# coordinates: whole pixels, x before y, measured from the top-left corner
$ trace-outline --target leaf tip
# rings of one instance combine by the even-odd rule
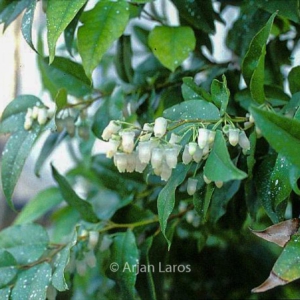
[[[277,276],[275,273],[271,272],[268,278],[262,284],[257,287],[254,288],[250,291],[253,293],[257,293],[264,292],[273,288],[281,285],[285,285],[288,282]]]

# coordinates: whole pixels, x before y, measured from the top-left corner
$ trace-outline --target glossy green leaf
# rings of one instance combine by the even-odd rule
[[[134,288],[136,280],[137,272],[137,266],[139,258],[139,255],[136,243],[135,237],[131,230],[127,230],[126,232],[120,233],[115,234],[111,248],[111,262],[116,264],[118,266],[118,270],[110,275],[116,282],[120,289],[120,297],[123,299],[135,299],[135,290]]]
[[[2,288],[6,286],[11,283],[14,278],[15,278],[18,271],[17,268],[17,263],[15,259],[10,252],[6,251],[7,250],[0,249],[0,288]]]
[[[177,67],[189,56],[190,52],[194,50],[196,43],[195,36],[193,31],[190,27],[182,26],[176,27],[160,26],[156,26],[150,33],[148,38],[148,42],[151,49],[153,53],[164,66],[173,72],[174,72]]]
[[[59,90],[63,88],[67,90],[69,94],[79,98],[89,94],[92,92],[92,88],[90,80],[86,76],[83,67],[79,64],[66,58],[62,57],[56,57],[50,66],[48,63],[48,59],[46,58],[38,60],[40,61],[41,76],[42,74],[44,83],[51,93],[54,99],[55,98]]]
[[[300,270],[299,266],[300,262],[299,254],[300,250],[300,246],[299,233],[295,233],[297,234],[292,235],[290,239],[284,248],[281,254],[277,260],[267,280],[258,287],[254,288],[251,292],[263,292],[268,290],[277,286],[284,285],[290,282],[300,278]]]
[[[14,222],[15,225],[28,223],[36,221],[63,201],[62,197],[58,189],[53,187],[40,191],[33,199],[30,200],[30,201],[18,215]]]
[[[255,107],[251,107],[250,111],[253,116],[255,120],[255,124],[259,127],[263,135],[273,148],[279,153],[286,157],[290,162],[294,164],[300,169],[300,158],[299,154],[300,140],[300,121],[293,119],[287,118],[275,113],[266,111]]]
[[[52,272],[51,266],[46,262],[42,262],[44,263],[39,264],[28,269],[23,270],[18,274],[18,278],[14,287],[12,290],[12,296],[11,294],[12,299],[16,300],[33,299],[33,300],[46,299],[46,295],[47,289],[51,280],[51,270]]]
[[[184,180],[190,167],[189,165],[179,164],[173,171],[171,176],[164,188],[163,188],[159,194],[157,202],[158,213],[161,230],[166,239],[168,243],[169,249],[171,244],[170,240],[166,237],[166,230],[168,222],[168,219],[173,210],[175,203],[175,193],[176,189]]]
[[[9,296],[10,298],[11,288],[9,287],[1,289],[0,290],[0,299],[4,300],[8,300],[10,299]]]
[[[196,192],[193,196],[193,202],[195,209],[195,210],[200,217],[200,224],[204,224],[207,220],[207,214],[211,201],[215,189],[213,185],[214,184],[208,184],[210,185],[203,184],[199,191]]]
[[[23,95],[17,97],[12,101],[8,104],[3,113],[1,118],[0,129],[0,133],[6,133],[15,132],[21,130],[23,130],[24,126],[24,119],[28,108],[31,108],[36,105],[41,105],[40,99],[32,95]]]
[[[263,103],[265,101],[264,90],[264,63],[266,52],[266,46],[270,33],[276,13],[274,13],[269,19],[265,26],[255,35],[244,58],[242,65],[242,72],[245,80],[247,84],[250,89],[251,94],[254,100],[259,103]]]
[[[0,232],[0,249],[6,250],[12,254],[16,260],[18,264],[28,264],[33,262],[39,259],[46,250],[49,242],[49,239],[47,233],[40,225],[34,224],[22,224],[9,227]]]
[[[220,116],[219,111],[215,105],[209,102],[202,100],[189,100],[191,101],[186,101],[179,104],[173,106],[163,111],[163,115],[165,118],[176,121],[181,120],[189,119],[212,120],[219,120]]]
[[[59,174],[59,173],[52,165],[52,174],[56,182],[58,183],[61,194],[64,199],[68,204],[79,212],[83,220],[88,221],[86,222],[96,223],[100,221],[94,212],[91,204],[88,202],[80,198],[75,192],[72,188],[71,186],[66,179],[66,178]]]
[[[194,100],[205,100],[209,102],[213,102],[212,101],[210,94],[200,87],[195,83],[192,77],[187,77],[183,78],[183,83],[181,87],[182,93],[182,95],[185,101]]]
[[[178,9],[179,15],[183,19],[194,27],[203,31],[207,33],[214,33],[215,29],[214,20],[214,12],[213,7],[211,1],[203,0],[192,1],[178,0],[172,0],[172,1]]]
[[[94,8],[82,14],[81,21],[83,24],[78,31],[78,49],[83,62],[84,69],[88,77],[91,78],[93,70],[97,67],[102,57],[116,39],[120,37],[125,29],[128,21],[129,15],[128,3],[124,1],[115,1],[115,2],[104,0],[105,1],[98,2]]]
[[[3,191],[6,198],[8,204],[13,208],[12,198],[15,187],[20,176],[25,162],[33,146],[39,135],[40,131],[40,126],[34,126],[31,130],[27,131],[23,129],[12,134],[9,139],[5,145],[2,156],[2,163],[1,174]]]
[[[221,82],[215,79],[213,81],[211,86],[211,90],[212,100],[215,105],[220,109],[220,115],[222,116],[225,114],[229,99],[230,93],[229,89],[227,87],[227,81],[225,76],[223,74],[222,79],[223,81]]]
[[[241,180],[247,177],[247,174],[236,167],[231,160],[228,151],[224,137],[221,131],[217,130],[215,139],[213,147],[206,162],[204,170],[204,175],[209,179],[213,181],[221,181],[226,182],[232,180]]]
[[[67,104],[67,97],[68,93],[66,89],[64,88],[60,88],[62,89],[59,89],[57,94],[55,98],[56,108],[56,114],[60,111],[64,109]]]
[[[300,84],[299,80],[300,72],[300,66],[295,66],[297,67],[292,68],[288,76],[289,88],[292,94],[294,94],[298,92],[300,92]]]
[[[82,7],[86,2],[87,0],[58,1],[55,0],[47,0],[47,9],[46,13],[47,17],[47,37],[49,52],[49,61],[50,65],[53,61],[55,56],[55,50],[57,41],[60,36]]]
[[[37,52],[33,44],[32,37],[32,28],[34,16],[34,14],[36,7],[37,0],[30,0],[28,5],[22,19],[21,30],[23,36],[28,45],[32,48],[31,49]]]
[[[68,264],[70,260],[70,252],[72,248],[76,245],[77,239],[77,233],[75,229],[72,237],[70,242],[59,252],[56,255],[53,261],[53,266],[55,269],[52,276],[52,285],[59,291],[64,291],[69,288],[68,287],[64,275],[65,269]]]
[[[119,39],[117,45],[117,52],[115,58],[115,64],[116,70],[119,76],[123,81],[127,83],[131,83],[133,79],[133,71],[131,61],[132,57],[131,40],[130,36],[126,35],[122,35]]]

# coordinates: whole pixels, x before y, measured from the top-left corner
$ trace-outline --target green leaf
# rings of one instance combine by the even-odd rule
[[[62,89],[59,89],[55,98],[56,108],[57,106],[56,113],[56,114],[62,110],[64,109],[67,104],[67,96],[68,94],[66,89],[64,88],[60,88]]]
[[[11,288],[9,287],[1,289],[0,290],[0,299],[4,300],[8,300],[10,299],[9,296],[10,298]]]
[[[211,86],[211,90],[212,100],[215,105],[220,109],[220,115],[222,116],[225,114],[229,99],[230,93],[229,89],[227,87],[227,81],[225,75],[223,75],[222,78],[223,82],[217,81],[219,80],[214,79]]]
[[[228,151],[224,137],[221,131],[217,130],[215,139],[213,147],[206,162],[204,170],[204,175],[209,179],[213,181],[221,181],[226,182],[232,180],[241,180],[247,177],[247,174],[236,167],[231,160]]]
[[[116,70],[119,76],[123,81],[127,83],[131,83],[133,81],[133,77],[134,75],[131,63],[132,55],[131,43],[131,39],[130,36],[124,35],[122,35],[119,39],[117,45],[117,52],[115,58],[115,64]]]
[[[164,188],[163,188],[159,194],[157,202],[158,213],[161,230],[166,239],[168,243],[168,247],[170,248],[171,244],[170,240],[166,237],[166,230],[168,222],[168,219],[173,210],[175,203],[175,192],[177,187],[183,182],[190,167],[189,165],[179,164],[173,171],[171,176]]]
[[[250,89],[253,99],[254,100],[259,103],[264,103],[265,99],[264,90],[264,63],[266,52],[266,46],[270,33],[276,13],[274,13],[269,19],[265,26],[255,35],[252,41],[242,63],[242,72],[245,80]]]
[[[0,232],[0,249],[6,250],[12,254],[16,260],[18,264],[25,265],[33,262],[39,259],[46,250],[49,242],[49,239],[47,233],[40,225],[34,224],[22,224],[9,227]]]
[[[64,291],[69,288],[68,287],[64,275],[65,269],[68,264],[70,260],[70,252],[72,248],[76,245],[77,239],[77,233],[75,229],[72,237],[70,242],[59,252],[56,255],[53,261],[53,265],[55,269],[52,276],[52,285],[59,291]]]
[[[36,221],[46,213],[62,202],[63,200],[60,193],[58,189],[53,187],[40,191],[33,199],[32,198],[25,207],[17,217],[14,222],[15,225],[28,223]]]
[[[203,185],[200,190],[196,192],[193,196],[193,202],[195,209],[195,210],[200,217],[200,224],[204,224],[207,220],[207,214],[215,188],[214,188],[213,184],[203,184]]]
[[[32,48],[31,49],[37,52],[33,44],[32,39],[32,28],[34,16],[34,14],[36,7],[37,0],[30,0],[28,5],[22,19],[21,30],[23,36],[28,45]]]
[[[12,254],[5,250],[1,249],[0,250],[0,288],[2,288],[6,286],[11,283],[14,278],[15,278],[18,271],[16,267],[17,263],[15,259],[12,255]]]
[[[150,33],[148,38],[148,42],[151,49],[153,53],[164,66],[173,72],[174,72],[177,67],[189,56],[190,52],[194,50],[196,43],[195,35],[193,31],[190,27],[184,26],[175,27],[161,26],[156,26]]]
[[[289,176],[290,184],[293,190],[296,194],[300,195],[300,190],[298,185],[298,181],[300,177],[300,169],[292,165],[289,171]]]
[[[70,185],[66,179],[66,178],[59,174],[57,170],[52,166],[52,174],[56,182],[58,183],[61,194],[64,199],[68,204],[79,212],[83,220],[88,221],[86,222],[96,223],[100,221],[94,212],[91,204],[88,202],[80,198],[75,192]]]
[[[12,299],[16,300],[33,299],[33,300],[46,299],[46,294],[48,286],[51,280],[51,267],[48,263],[44,262],[42,263],[20,272],[18,276],[17,282],[12,290],[12,296],[11,294]]]
[[[104,0],[105,1],[98,2],[93,9],[82,14],[81,21],[83,24],[78,31],[78,49],[83,62],[84,69],[88,77],[91,78],[93,70],[96,68],[105,52],[107,51],[115,40],[121,36],[127,24],[129,17],[128,3],[124,1],[115,1],[115,2]]]
[[[191,101],[186,101],[179,104],[173,106],[163,111],[163,115],[164,117],[175,121],[188,119],[189,120],[193,119],[208,120],[220,120],[220,115],[219,111],[215,105],[209,102],[202,100],[189,100]]]
[[[300,121],[293,119],[287,118],[272,112],[265,111],[256,107],[251,107],[250,111],[253,116],[255,120],[255,124],[259,127],[263,135],[273,148],[279,153],[286,157],[288,160],[299,168],[300,168],[300,158],[299,154],[300,144]]]
[[[13,101],[8,104],[3,113],[1,118],[0,129],[0,133],[8,133],[18,131],[24,129],[24,121],[26,113],[28,108],[32,108],[33,106],[42,104],[40,99],[32,95],[24,95],[16,97]]]
[[[49,52],[49,62],[50,64],[54,61],[55,53],[56,44],[58,39],[62,33],[73,19],[86,2],[87,0],[58,1],[58,0],[47,0],[47,8],[46,12],[47,18],[47,37]]]
[[[294,94],[300,91],[300,84],[299,80],[300,72],[300,66],[295,66],[297,67],[292,68],[288,76],[289,88],[292,94]]]
[[[195,83],[192,77],[187,77],[183,78],[183,83],[181,87],[182,93],[182,95],[185,101],[194,100],[205,100],[209,102],[213,102],[212,101],[210,94],[200,87]]]
[[[50,66],[47,62],[48,58],[43,58],[39,59],[42,78],[44,84],[49,90],[54,98],[56,97],[59,90],[63,88],[67,90],[69,94],[79,98],[89,94],[92,92],[92,88],[90,80],[86,76],[83,67],[79,64],[66,58],[62,57],[56,57]]]
[[[300,262],[299,251],[300,253],[300,248],[299,233],[295,233],[297,234],[292,235],[290,239],[284,248],[281,254],[277,260],[267,280],[258,287],[253,289],[252,292],[263,292],[268,290],[277,286],[284,285],[290,282],[300,278],[300,270],[299,266]]]
[[[134,288],[136,280],[137,270],[137,266],[139,258],[139,255],[134,234],[129,229],[125,232],[115,234],[111,248],[111,262],[118,265],[119,269],[115,272],[111,274],[113,279],[115,280],[121,291],[120,297],[123,299],[135,299],[135,290]]]
[[[92,126],[93,133],[94,133],[96,137],[101,138],[102,133],[104,129],[108,124],[110,120],[120,120],[124,117],[123,116],[122,112],[124,104],[124,97],[122,89],[118,88],[116,88],[110,97],[106,98],[95,114],[94,117],[94,122]]]
[[[1,171],[2,183],[3,191],[9,206],[13,208],[12,197],[14,190],[23,168],[25,162],[33,146],[39,135],[41,128],[38,126],[34,126],[31,130],[27,131],[23,129],[12,134],[7,142],[3,151],[2,158],[2,166]]]

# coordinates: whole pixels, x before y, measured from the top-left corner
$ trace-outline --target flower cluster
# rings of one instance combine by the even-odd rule
[[[47,120],[51,119],[54,116],[55,112],[55,106],[48,107],[42,106],[35,106],[32,108],[28,108],[25,116],[24,129],[26,130],[30,130],[33,124],[34,120],[38,120],[36,121],[41,125],[42,125],[46,124]]]
[[[168,121],[162,117],[158,117],[153,124],[146,123],[142,129],[131,126],[127,128],[123,128],[123,122],[113,119],[103,131],[102,137],[107,143],[107,147],[106,156],[113,159],[115,165],[120,173],[137,171],[141,174],[149,164],[155,174],[160,176],[162,180],[167,181],[170,177],[172,173],[172,169],[176,168],[179,156],[183,147],[181,158],[183,164],[189,164],[193,162],[199,163],[207,158],[211,150],[214,143],[216,132],[215,130],[204,127],[203,124],[190,126],[194,129],[193,140],[184,145],[184,148],[180,143],[183,137],[171,132],[168,135]],[[244,131],[234,127],[233,125],[224,125],[223,132],[228,136],[228,142],[233,146],[240,145],[244,153],[250,149],[250,143]],[[187,193],[192,196],[197,190],[198,180],[194,178],[189,178],[187,182]],[[222,187],[223,182],[214,182],[218,188]],[[211,181],[204,176],[204,181],[209,184]]]

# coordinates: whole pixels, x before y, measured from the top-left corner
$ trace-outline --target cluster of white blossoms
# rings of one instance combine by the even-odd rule
[[[28,108],[25,116],[24,129],[26,130],[30,130],[33,124],[34,120],[38,120],[36,121],[41,125],[42,125],[46,124],[47,120],[52,119],[55,113],[55,106],[48,107],[42,106],[35,106],[32,108]]]
[[[104,130],[102,136],[105,141],[108,141],[106,155],[109,158],[113,158],[115,165],[119,172],[137,172],[142,173],[148,165],[151,165],[154,174],[160,176],[162,180],[167,181],[170,177],[173,169],[177,167],[178,158],[182,148],[180,144],[182,137],[173,133],[166,135],[167,131],[168,123],[167,119],[160,117],[155,120],[154,124],[146,123],[141,130],[130,128],[122,129],[122,122],[113,119]],[[196,128],[197,132],[195,139],[184,146],[181,158],[183,164],[190,164],[192,161],[197,163],[207,158],[215,140],[216,131],[204,127]],[[233,125],[227,125],[223,127],[223,131],[228,137],[229,143],[233,146],[240,145],[244,152],[250,150],[250,143],[244,131],[234,127]],[[187,194],[192,195],[196,192],[198,180],[194,178],[189,178],[187,186]],[[221,187],[224,182],[215,182],[217,187]],[[205,183],[210,183],[210,179],[204,178]],[[170,136],[167,141],[166,136]]]

